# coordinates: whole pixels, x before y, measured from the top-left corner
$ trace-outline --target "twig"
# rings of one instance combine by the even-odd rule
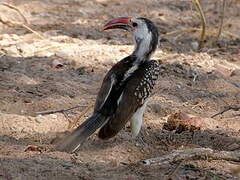
[[[70,108],[57,110],[50,110],[38,112],[36,112],[36,114],[41,115],[45,115],[57,113],[63,113],[67,111],[81,107],[85,107],[85,105],[78,105]]]
[[[228,111],[230,110],[239,111],[240,110],[240,106],[228,106],[226,107],[221,111],[211,116],[211,118],[213,118]]]
[[[178,150],[172,153],[165,155],[161,157],[154,158],[148,159],[141,161],[143,164],[148,165],[160,164],[169,163],[187,160],[197,160],[204,159],[221,160],[232,161],[236,162],[240,162],[240,152],[238,151],[215,151],[209,148],[194,148],[192,149]]]
[[[39,33],[33,30],[33,29],[21,22],[13,21],[6,18],[5,16],[1,15],[0,16],[0,22],[9,26],[12,25],[17,25],[21,26],[25,28],[31,32],[35,34],[42,39],[45,39],[45,37],[44,37]],[[18,8],[12,5],[5,3],[0,3],[0,5],[3,5],[8,7],[12,9],[15,9],[23,18],[25,23],[28,24],[29,24],[29,23],[27,19],[21,12]]]
[[[42,36],[42,35],[35,31],[31,28],[24,24],[14,21],[8,20],[3,18],[3,16],[0,16],[0,20],[3,24],[10,25],[17,25],[21,26],[25,28],[31,32],[37,35],[39,38],[44,39],[46,38]]]
[[[197,28],[180,28],[182,29],[175,30],[162,35],[163,39],[164,38],[168,36],[170,36],[177,33],[182,33],[184,31],[188,32],[201,31],[201,29]],[[221,34],[224,38],[225,37],[233,39],[239,39],[240,37],[240,36],[239,36],[236,34],[230,33],[232,32],[224,31],[222,30]],[[216,30],[209,29],[208,34],[213,36],[214,35],[216,34]],[[176,37],[175,38],[176,40]]]
[[[18,25],[23,27],[35,34],[42,39],[45,39],[45,37],[44,37],[37,32],[32,29],[26,25],[25,24],[14,21],[9,20],[5,17],[0,15],[0,22],[2,22],[4,24],[9,25],[7,26],[14,25]]]
[[[0,5],[6,6],[7,7],[13,9],[19,13],[24,20],[25,23],[28,24],[29,24],[29,22],[26,17],[25,17],[21,11],[21,10],[14,6],[6,3],[0,3]]]
[[[69,129],[70,129],[76,126],[81,118],[87,113],[88,113],[93,106],[93,104],[92,104],[87,107],[86,108],[78,117],[79,118],[77,118],[71,123],[69,123],[68,128]]]
[[[232,38],[233,40],[233,38],[238,39],[240,38],[240,36],[236,35],[238,34],[234,34],[232,33],[227,31],[223,31],[222,34],[223,36]]]
[[[183,31],[199,31],[200,29],[199,28],[187,27],[188,28],[183,28],[176,30],[172,31],[162,35],[161,37],[164,37],[169,36],[176,33]]]
[[[44,37],[36,31],[35,31],[31,28],[24,24],[21,24],[19,25],[25,28],[31,32],[35,34],[42,39],[45,39],[45,37]]]
[[[216,37],[216,42],[218,40],[222,32],[223,24],[225,13],[226,0],[224,0],[222,1],[223,5],[222,3],[222,8],[220,16],[220,24],[217,36]]]
[[[200,3],[199,4],[199,0],[192,0],[192,1],[194,4],[196,8],[199,12],[201,20],[202,27],[202,31],[200,36],[198,49],[200,50],[203,46],[204,38],[205,40],[206,25],[206,21],[205,16]]]
[[[59,44],[47,46],[43,48],[33,52],[35,53],[35,54],[40,52],[49,50],[50,49],[61,48],[66,46],[70,46],[73,44],[62,43],[60,44]]]

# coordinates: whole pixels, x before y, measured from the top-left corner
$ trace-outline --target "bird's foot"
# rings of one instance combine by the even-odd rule
[[[142,146],[146,144],[146,142],[144,140],[144,136],[142,132],[140,132],[138,136],[135,137],[136,144],[134,145],[138,146]]]

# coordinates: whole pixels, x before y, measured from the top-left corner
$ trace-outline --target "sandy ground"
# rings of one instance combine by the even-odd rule
[[[240,163],[223,160],[200,159],[146,166],[139,162],[144,159],[162,156],[181,149],[204,147],[222,151],[240,151],[240,111],[229,111],[213,118],[209,118],[214,114],[222,110],[228,105],[240,105],[240,14],[239,10],[240,4],[235,1],[227,1],[223,33],[218,42],[210,43],[215,37],[219,23],[219,11],[222,5],[216,0],[211,1],[201,0],[207,19],[207,45],[201,52],[196,51],[198,42],[200,23],[198,15],[190,1],[148,0],[144,1],[130,0],[117,1],[99,0],[1,0],[19,8],[29,22],[28,26],[40,34],[33,33],[20,25],[8,26],[0,23],[0,179],[8,180],[49,179],[82,179],[86,180],[121,179],[127,180],[146,179],[238,179],[236,171],[240,167]],[[71,130],[70,125],[75,121],[82,122],[91,112],[91,108],[105,73],[116,62],[131,53],[132,49],[131,35],[126,32],[118,31],[100,32],[101,26],[108,20],[114,17],[134,14],[138,14],[154,21],[158,26],[162,38],[160,46],[153,58],[163,62],[161,76],[144,114],[144,124],[139,138],[132,138],[128,126],[115,137],[107,141],[101,141],[94,135],[87,140],[77,154],[69,154],[52,150],[52,142],[58,134],[67,130]],[[169,117],[177,112],[191,114],[203,120],[204,124],[200,129],[192,131],[171,131],[163,127]],[[22,17],[13,9],[0,5],[0,16],[19,23],[24,22]],[[69,108],[77,105],[80,107],[70,111],[45,115],[37,115],[38,111],[55,110]],[[29,145],[35,145],[42,151],[25,151]],[[90,111],[82,115],[90,107]]]

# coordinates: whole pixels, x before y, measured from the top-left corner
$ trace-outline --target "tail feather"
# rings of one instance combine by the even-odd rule
[[[97,129],[104,125],[107,121],[107,117],[104,116],[98,113],[97,113],[95,114],[94,114],[83,122],[80,126],[79,126],[72,132],[66,137],[64,138],[57,144],[56,149],[60,151],[70,152],[72,153],[78,150],[80,146],[86,138],[93,134]]]

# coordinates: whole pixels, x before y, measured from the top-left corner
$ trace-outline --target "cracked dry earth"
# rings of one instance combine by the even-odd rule
[[[200,23],[197,12],[190,1],[147,0],[143,1],[132,0],[128,1],[88,0],[2,0],[1,2],[12,4],[20,9],[29,22],[28,26],[40,34],[33,33],[21,26],[0,24],[0,179],[14,180],[43,179],[82,179],[86,180],[121,179],[125,180],[154,179],[239,179],[240,164],[233,161],[204,159],[189,160],[148,166],[141,163],[141,160],[166,155],[178,150],[199,147],[204,147],[222,151],[240,151],[240,111],[229,111],[213,118],[209,118],[214,114],[222,110],[228,105],[240,105],[240,46],[239,35],[240,18],[238,1],[227,1],[224,30],[218,42],[211,45],[207,44],[200,53],[196,51],[197,39],[200,33]],[[52,150],[52,142],[59,133],[72,129],[75,121],[82,122],[91,112],[91,107],[94,101],[104,75],[114,63],[131,53],[132,47],[131,36],[126,32],[118,31],[100,32],[102,24],[111,18],[131,14],[138,14],[153,20],[158,25],[162,38],[161,45],[155,54],[154,59],[161,60],[163,64],[160,78],[144,115],[144,124],[141,131],[141,138],[132,138],[128,126],[115,137],[107,141],[101,141],[94,135],[87,140],[77,154],[69,154]],[[204,119],[204,128],[197,129],[192,132],[187,130],[179,132],[167,130],[163,127],[170,116],[177,112],[186,113]],[[201,0],[202,5],[207,17],[208,29],[207,39],[211,40],[219,24],[218,12],[222,4],[215,0],[211,1]],[[24,22],[22,17],[13,9],[0,4],[0,15],[12,21]],[[65,109],[76,106],[80,106],[64,113],[56,113],[44,115],[36,114],[41,111]]]

